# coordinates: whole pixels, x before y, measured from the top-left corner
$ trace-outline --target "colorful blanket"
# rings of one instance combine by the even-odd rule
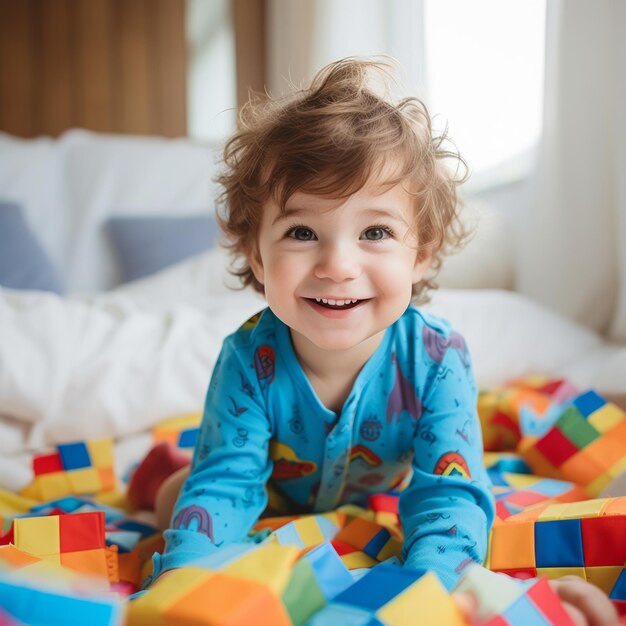
[[[49,454],[33,457],[34,481],[19,494],[0,492],[0,626],[4,624],[208,625],[271,624],[345,625],[467,624],[434,574],[399,568],[402,533],[398,517],[398,493],[373,495],[367,509],[347,505],[329,514],[262,519],[248,542],[227,547],[193,565],[161,576],[147,591],[139,591],[142,580],[150,574],[152,553],[162,550],[162,538],[147,516],[132,510],[115,475],[111,440],[65,443]],[[604,589],[622,611],[626,605],[626,495],[619,492],[620,478],[626,469],[626,413],[592,391],[581,393],[563,381],[527,379],[479,396],[479,408],[486,447],[485,462],[494,486],[498,512],[485,568],[468,568],[457,589],[473,593],[480,599],[479,625],[536,625],[570,623],[546,581],[569,573],[579,575]],[[167,440],[181,447],[193,447],[200,415],[171,419],[154,430],[154,441]]]

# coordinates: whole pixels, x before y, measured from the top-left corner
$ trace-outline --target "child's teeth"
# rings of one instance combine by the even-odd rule
[[[319,303],[327,304],[331,306],[344,306],[350,304],[356,303],[359,301],[356,299],[338,300],[322,298],[314,298]]]

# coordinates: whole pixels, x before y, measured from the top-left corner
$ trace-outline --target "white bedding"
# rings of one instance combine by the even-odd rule
[[[0,290],[0,456],[0,486],[15,488],[28,482],[30,471],[14,461],[25,458],[27,451],[42,450],[58,442],[111,436],[121,441],[145,432],[164,418],[201,409],[210,374],[224,337],[249,316],[264,306],[262,299],[250,291],[230,292],[223,283],[225,258],[222,252],[214,251],[182,263],[149,278],[94,297],[60,297],[47,293]],[[626,347],[606,347],[599,337],[515,293],[497,290],[443,290],[436,293],[428,309],[449,319],[466,338],[472,354],[479,386],[492,387],[519,376],[535,374],[564,375],[581,387],[594,387],[602,391],[626,392]]]

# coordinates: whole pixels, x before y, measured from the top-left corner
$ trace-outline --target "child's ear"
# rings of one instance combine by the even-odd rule
[[[433,259],[433,253],[429,250],[422,250],[417,256],[413,271],[412,280],[413,284],[419,283],[424,277],[424,276],[431,266]]]
[[[247,261],[256,279],[260,284],[264,285],[264,270],[263,265],[260,254],[256,245],[255,245],[252,250],[248,252],[247,257]]]

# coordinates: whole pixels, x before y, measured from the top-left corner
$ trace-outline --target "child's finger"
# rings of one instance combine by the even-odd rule
[[[576,576],[567,576],[551,581],[552,586],[562,600],[582,613],[586,620],[586,624],[590,626],[614,626],[618,624],[618,616],[614,607],[604,592],[594,585],[584,581]]]

